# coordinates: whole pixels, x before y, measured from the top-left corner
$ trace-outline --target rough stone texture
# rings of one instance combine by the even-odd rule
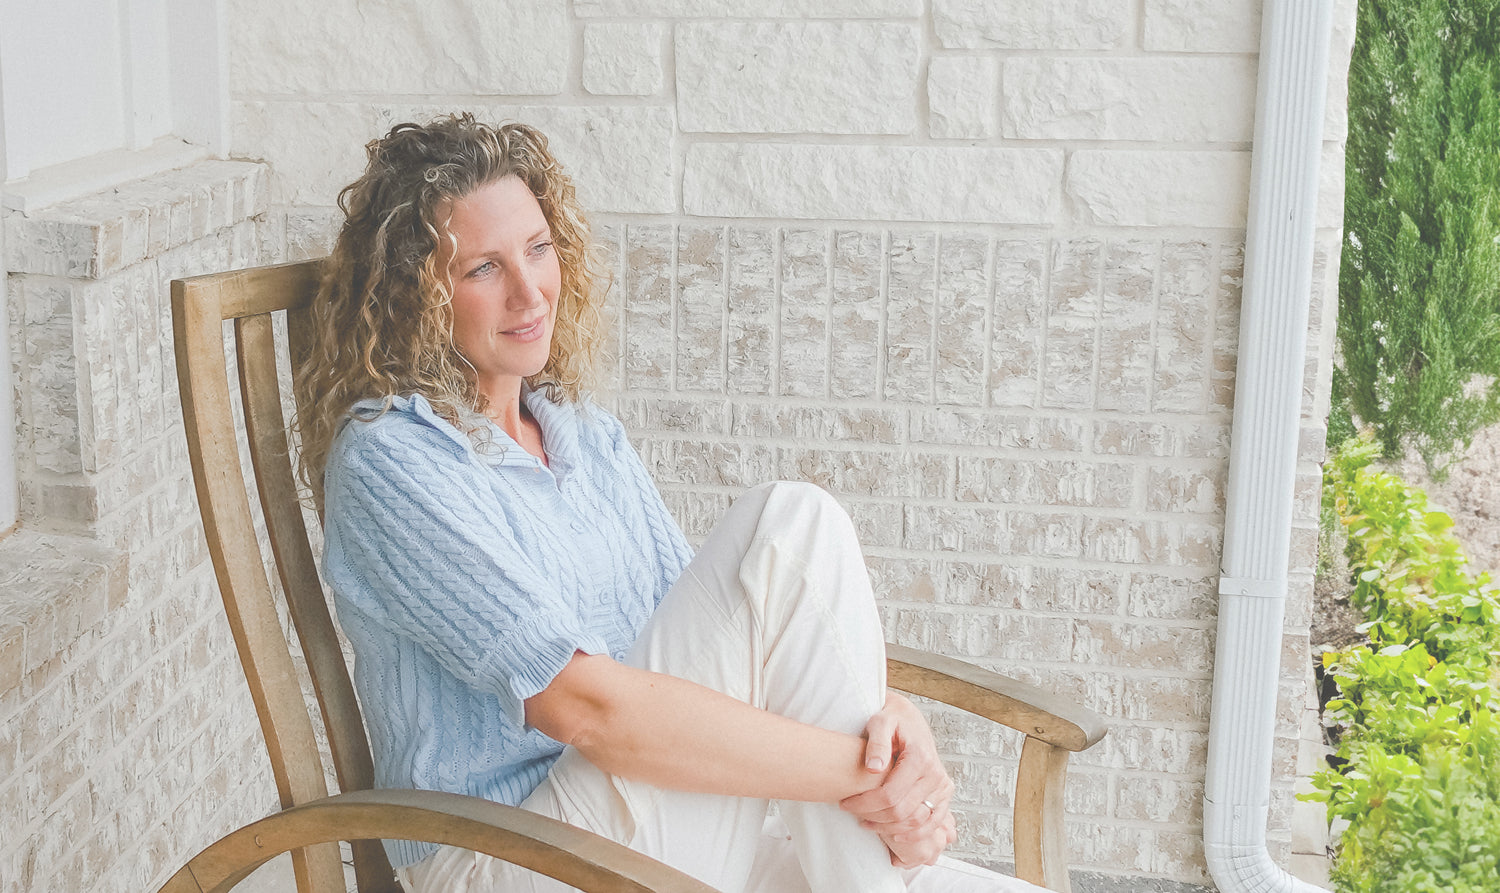
[[[841,232],[834,235],[832,323],[841,336],[830,342],[831,392],[839,398],[869,398],[881,393],[880,334],[882,319],[886,314],[882,301],[882,266],[886,252],[881,234],[865,232]]]
[[[939,236],[936,283],[935,366],[935,400],[943,404],[980,405],[984,401],[986,356],[985,332],[990,300],[990,289],[987,239],[969,236],[944,234]]]
[[[1242,109],[1255,106],[1256,66],[1254,58],[1091,58],[1024,56],[1005,59],[1002,76],[1005,93],[1002,135],[1015,139],[1113,140],[1163,142],[1249,142],[1253,131],[1253,118],[1246,118]]]
[[[985,0],[934,0],[932,16],[935,30],[943,46],[953,48],[987,48],[1057,50],[1106,50],[1125,46],[1131,38],[1133,4],[1125,0],[1062,0],[1046,3],[998,3]]]
[[[675,28],[675,51],[678,125],[684,132],[763,133],[911,133],[915,127],[915,113],[911,100],[918,79],[920,30],[914,25],[878,23],[735,23],[685,23]]]
[[[1348,73],[1352,55],[1358,9],[1354,3],[1339,3],[1334,6],[1325,112],[1324,139],[1343,143],[1347,138],[1348,116]]]
[[[773,369],[772,354],[775,333],[775,232],[736,229],[730,233],[728,269],[728,305],[727,384],[731,393],[771,394]]]
[[[651,95],[660,91],[663,83],[663,65],[662,52],[665,30],[661,25],[630,23],[587,24],[584,29],[583,85],[587,92],[598,95]]]
[[[595,213],[663,213],[677,207],[670,156],[663,150],[673,139],[672,115],[668,109],[648,106],[526,106],[471,104],[467,107],[480,117],[492,121],[520,120],[541,129],[575,181],[582,201]],[[340,189],[359,175],[365,164],[364,144],[402,121],[425,121],[453,110],[451,106],[262,101],[234,102],[233,129],[237,156],[277,159],[273,201],[291,205],[332,206]]]
[[[829,360],[828,354],[830,285],[828,272],[829,234],[815,231],[785,230],[781,233],[779,276],[780,284],[780,337],[777,368],[779,393],[788,396],[823,397],[827,391]]]
[[[933,399],[933,380],[936,303],[936,236],[926,233],[893,237],[887,250],[888,294],[886,309],[886,348],[883,396],[889,401],[905,401],[929,404]]]
[[[622,284],[625,300],[624,329],[625,387],[631,390],[670,389],[674,357],[672,289],[673,268],[671,263],[673,234],[669,226],[632,226],[627,229],[625,255],[626,275]]]
[[[16,386],[22,529],[0,542],[0,795],[10,807],[0,854],[0,890],[155,890],[180,863],[212,839],[275,806],[263,744],[215,590],[197,516],[179,416],[166,285],[169,278],[257,263],[257,225],[266,208],[266,169],[249,163],[205,162],[13,217],[7,220]]]
[[[574,12],[578,16],[732,18],[798,18],[807,19],[830,18],[850,19],[871,18],[915,18],[922,13],[922,0],[574,0]]]
[[[6,268],[9,272],[63,277],[99,279],[226,226],[230,221],[263,211],[267,200],[268,173],[262,166],[220,161],[206,161],[184,170],[160,174],[124,184],[105,195],[59,202],[30,216],[17,214],[6,217]]]
[[[447,1],[415,5],[366,3],[355,0],[304,3],[293,0],[234,0],[227,11],[235,25],[229,55],[232,91],[241,95],[397,94],[548,95],[561,93],[567,81],[571,43],[565,0],[489,0],[481,5]]]
[[[1252,0],[1144,0],[1143,43],[1146,50],[1156,52],[1234,53],[1257,53],[1260,45],[1261,25],[1261,4]]]
[[[255,101],[234,101],[231,111],[232,142],[235,156],[250,159],[275,159],[272,201],[281,204],[333,206],[338,190],[358,176],[366,161],[364,145],[382,132],[373,109],[352,103]]]
[[[996,134],[995,111],[998,101],[997,69],[993,59],[977,56],[944,55],[934,57],[929,64],[927,83],[929,114],[929,135],[941,139],[983,139]]]
[[[726,231],[721,228],[681,227],[678,232],[676,302],[678,319],[677,340],[675,348],[675,390],[682,392],[705,391],[722,393],[725,383],[725,353],[723,344],[727,309],[727,295],[725,287],[726,258]]]
[[[1249,183],[1250,157],[1248,152],[1079,150],[1070,157],[1065,189],[1079,211],[1081,222],[1117,226],[1195,227],[1243,229],[1246,222]]]
[[[879,220],[916,220],[1031,224],[1047,222],[1057,211],[1063,156],[1059,150],[1030,149],[905,147],[751,143],[705,143],[692,146],[687,154],[683,188],[685,213],[704,216]]]

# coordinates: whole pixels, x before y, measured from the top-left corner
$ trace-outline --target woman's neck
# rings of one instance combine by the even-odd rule
[[[519,378],[480,390],[487,400],[485,414],[514,441],[546,464],[547,460],[544,450],[540,425],[525,409],[521,399],[521,383]]]

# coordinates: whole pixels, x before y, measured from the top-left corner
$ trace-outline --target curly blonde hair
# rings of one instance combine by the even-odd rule
[[[360,399],[422,394],[440,415],[474,435],[487,402],[475,385],[471,367],[453,341],[452,278],[437,249],[445,238],[444,208],[479,188],[509,176],[517,176],[535,195],[550,227],[562,273],[549,360],[526,384],[547,389],[554,399],[578,402],[591,382],[600,342],[598,276],[588,228],[571,183],[539,131],[517,122],[490,127],[465,113],[442,117],[427,124],[402,123],[368,144],[366,172],[340,192],[339,204],[346,216],[312,308],[312,346],[296,377],[302,482],[319,498],[328,451],[351,406]]]

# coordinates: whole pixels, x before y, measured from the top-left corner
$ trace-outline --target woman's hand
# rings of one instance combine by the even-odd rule
[[[866,723],[865,769],[874,774],[886,773],[879,788],[842,800],[839,806],[859,818],[863,826],[875,831],[891,851],[892,862],[900,868],[933,863],[956,836],[954,822],[949,809],[954,786],[941,763],[931,731],[922,715],[908,699],[891,691],[884,707]]]

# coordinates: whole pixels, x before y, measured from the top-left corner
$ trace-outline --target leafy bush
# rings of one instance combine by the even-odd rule
[[[1363,626],[1371,642],[1323,657],[1341,695],[1326,706],[1343,730],[1338,753],[1344,765],[1315,774],[1312,798],[1327,801],[1330,818],[1348,819],[1332,875],[1338,889],[1347,893],[1426,893],[1500,890],[1500,735],[1496,678],[1500,655],[1500,601],[1487,575],[1471,575],[1448,516],[1429,507],[1425,494],[1370,466],[1380,447],[1369,438],[1351,441],[1333,456],[1325,473],[1325,498],[1349,535],[1346,548],[1355,588],[1350,600],[1371,619]]]
[[[1475,430],[1500,418],[1500,413],[1500,210],[1500,0],[1361,0],[1349,84],[1349,131],[1346,160],[1345,240],[1340,271],[1338,336],[1342,356],[1334,377],[1334,411],[1330,420],[1330,445],[1336,445],[1355,431],[1349,413],[1372,426],[1387,458],[1414,447],[1434,470],[1467,445]]]

